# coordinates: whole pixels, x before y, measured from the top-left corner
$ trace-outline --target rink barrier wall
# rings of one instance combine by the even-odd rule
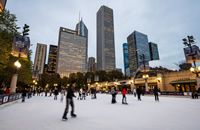
[[[23,94],[18,93],[16,94],[6,94],[0,95],[0,105],[10,102],[20,99],[21,99],[22,95]]]

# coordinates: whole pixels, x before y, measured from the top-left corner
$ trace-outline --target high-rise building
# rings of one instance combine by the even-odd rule
[[[72,73],[80,72],[84,72],[86,71],[87,59],[87,38],[84,36],[78,35],[77,32],[66,28],[60,27],[59,33],[58,48],[57,52],[56,69],[56,73],[59,73],[61,77],[65,77],[63,76],[70,77],[68,76]]]
[[[159,54],[157,44],[150,42],[149,43],[150,54],[151,60],[159,60]]]
[[[47,74],[48,74],[48,64],[45,64],[44,67],[44,72],[42,73]]]
[[[149,48],[148,39],[147,35],[141,33],[136,31],[134,31],[134,32],[130,34],[127,38],[128,46],[129,62],[130,76],[135,76],[135,74],[139,68],[140,67],[140,63],[142,62],[141,56],[144,55],[145,57],[144,61],[149,61],[151,60],[150,55]]]
[[[49,51],[48,64],[48,73],[55,73],[56,69],[56,64],[57,50],[57,46],[53,45],[50,45]]]
[[[93,57],[89,57],[88,64],[88,72],[95,72],[96,70],[95,62],[95,58]]]
[[[38,71],[38,74],[43,74],[44,70],[44,67],[46,59],[47,46],[48,45],[44,44],[37,43],[36,51],[34,65],[34,71]]]
[[[115,50],[114,33],[114,25],[113,14],[113,10],[110,8],[105,6],[101,6],[97,13],[97,70],[104,70],[108,71],[115,70]]]
[[[129,57],[128,52],[128,45],[129,44],[125,43],[123,45],[123,50],[124,64],[124,71],[126,76],[130,77],[130,72],[128,72],[129,70],[129,59],[128,55]]]
[[[82,19],[80,19],[82,20],[78,22],[80,23],[77,23],[75,31],[78,33],[76,34],[82,36],[86,37],[86,61],[85,61],[87,64],[88,54],[88,30],[84,23]],[[86,65],[86,66],[86,71],[88,68],[87,69],[88,65]]]

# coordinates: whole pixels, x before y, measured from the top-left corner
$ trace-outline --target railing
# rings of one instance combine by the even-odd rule
[[[21,93],[17,93],[15,94],[4,94],[0,95],[0,105],[10,102],[20,99],[22,96],[22,94]]]

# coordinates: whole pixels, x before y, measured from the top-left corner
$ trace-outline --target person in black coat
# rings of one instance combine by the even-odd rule
[[[159,101],[158,94],[159,91],[156,86],[153,90],[155,98],[155,101]]]
[[[55,88],[54,93],[55,97],[54,95],[54,100],[57,100],[58,90],[59,89]]]
[[[74,114],[74,106],[73,97],[77,97],[74,95],[75,89],[76,81],[72,81],[72,85],[69,86],[68,91],[66,97],[66,107],[64,111],[63,117],[62,118],[63,120],[67,120],[67,116],[66,118],[69,109],[69,105],[71,105],[72,109],[71,110],[71,115],[72,117],[76,117],[76,114]]]
[[[22,102],[25,102],[25,98],[27,93],[27,88],[24,88],[24,90],[22,90]]]
[[[136,92],[138,96],[138,101],[141,101],[141,89],[138,87],[137,86]]]

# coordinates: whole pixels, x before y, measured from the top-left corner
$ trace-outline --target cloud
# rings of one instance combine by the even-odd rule
[[[96,13],[101,6],[104,5],[108,6],[114,10],[114,22],[116,58],[116,67],[124,69],[123,62],[122,44],[127,41],[127,37],[135,30],[148,35],[149,41],[157,43],[158,45],[161,62],[155,62],[159,65],[166,65],[175,63],[185,59],[183,52],[183,48],[182,39],[192,34],[196,39],[198,47],[200,42],[199,32],[200,24],[199,25],[200,17],[200,1],[196,0],[191,1],[187,0],[170,0],[166,1],[156,0],[151,1],[147,0],[76,0],[61,0],[57,1],[53,0],[36,0],[32,1],[24,0],[8,0],[6,7],[11,13],[16,14],[18,21],[18,26],[23,27],[24,23],[30,25],[30,38],[33,45],[31,48],[33,51],[32,61],[34,61],[34,55],[37,43],[51,44],[58,45],[58,40],[59,28],[62,26],[70,29],[74,29],[78,21],[80,11],[84,22],[89,30],[88,49],[88,56],[96,57]],[[169,65],[169,67],[176,68],[172,65]],[[48,53],[47,58],[48,60]]]

